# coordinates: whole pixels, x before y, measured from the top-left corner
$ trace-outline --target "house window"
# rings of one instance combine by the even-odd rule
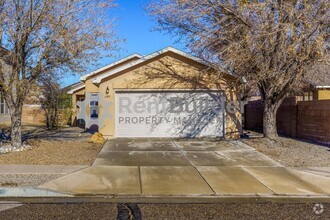
[[[311,92],[304,92],[303,100],[305,101],[309,101],[313,100],[313,93]]]
[[[0,114],[9,114],[9,111],[7,106],[5,102],[5,100],[1,94],[0,95]]]
[[[98,94],[96,93],[92,93],[90,96],[90,118],[92,119],[96,119],[98,118],[99,110]]]

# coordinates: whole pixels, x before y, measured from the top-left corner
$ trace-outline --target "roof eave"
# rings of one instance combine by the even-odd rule
[[[77,91],[82,89],[85,88],[85,85],[80,85],[82,86],[79,86],[68,91],[67,94],[71,95]]]
[[[330,86],[315,86],[315,88],[320,89],[330,89]]]
[[[107,69],[119,64],[126,61],[136,57],[137,58],[142,58],[142,55],[135,53],[133,54],[128,56],[120,60],[114,62],[104,67],[98,69],[92,72],[80,77],[80,81],[84,82],[85,80],[86,82],[87,78],[92,76]]]
[[[188,58],[204,65],[207,65],[204,61],[198,58],[187,53],[172,47],[167,47],[163,49],[155,52],[143,57],[142,58],[131,63],[125,65],[107,73],[107,74],[102,75],[95,77],[92,81],[94,84],[99,85],[103,79],[122,71],[129,68],[137,65],[151,59],[167,52],[173,52],[182,56]]]

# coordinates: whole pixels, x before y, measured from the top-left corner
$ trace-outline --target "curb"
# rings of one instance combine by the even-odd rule
[[[73,197],[73,195],[68,194],[54,191],[31,187],[0,187],[0,201],[4,198],[36,198],[47,197],[51,198],[64,197]]]
[[[0,189],[0,201],[5,201],[10,202],[12,201],[26,203],[71,203],[95,203],[93,202],[102,203],[192,203],[200,204],[211,203],[330,203],[330,195],[271,195],[267,194],[259,195],[255,194],[251,195],[217,195],[213,196],[193,195],[160,195],[162,196],[156,195],[75,195],[48,190],[37,188],[31,188],[27,187],[17,188],[4,187]]]

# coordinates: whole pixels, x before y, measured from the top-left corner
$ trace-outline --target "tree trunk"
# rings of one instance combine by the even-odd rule
[[[17,106],[19,107],[15,107],[11,112],[11,146],[17,149],[22,147],[22,139],[21,126],[22,110],[22,106]]]
[[[278,136],[277,131],[276,115],[278,108],[276,104],[273,104],[265,103],[264,107],[263,118],[263,129],[264,137],[271,139],[274,139]]]

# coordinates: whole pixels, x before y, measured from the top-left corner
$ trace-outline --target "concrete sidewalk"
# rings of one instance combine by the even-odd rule
[[[219,142],[199,141],[146,140],[118,139],[110,141],[105,145],[93,166],[87,168],[41,185],[40,188],[76,195],[139,196],[159,196],[163,197],[170,196],[205,196],[316,196],[330,196],[330,168],[293,168],[283,166],[239,141],[223,141]]]
[[[92,166],[92,167],[79,171],[42,185],[40,187],[66,193],[84,195],[143,195],[147,196],[154,195],[209,195],[310,195],[326,195],[330,196],[330,181],[329,177],[302,171],[296,168],[270,167],[216,167],[212,166],[202,167],[168,167],[158,167]]]

